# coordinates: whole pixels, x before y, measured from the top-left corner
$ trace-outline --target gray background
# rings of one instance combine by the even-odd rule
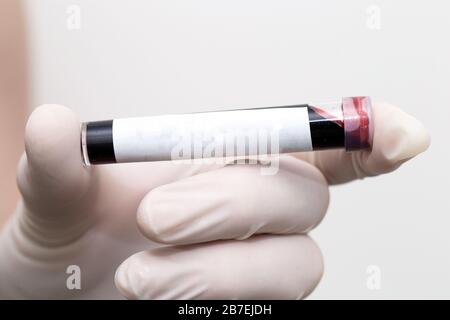
[[[331,208],[323,223],[312,234],[323,250],[326,266],[324,278],[310,298],[450,298],[450,223],[448,194],[450,177],[446,166],[449,162],[450,74],[450,6],[448,1],[355,1],[237,0],[220,1],[206,0],[151,1],[145,0],[24,0],[28,21],[32,87],[31,106],[47,103],[59,103],[73,108],[85,120],[226,108],[266,106],[335,99],[349,95],[371,95],[374,100],[396,104],[425,123],[432,136],[432,146],[427,152],[392,174],[332,188]],[[81,10],[81,30],[71,30],[66,27],[68,5],[78,5]],[[367,267],[377,265],[381,272],[381,289],[372,291],[367,286]],[[380,12],[380,28],[375,28],[373,6]]]

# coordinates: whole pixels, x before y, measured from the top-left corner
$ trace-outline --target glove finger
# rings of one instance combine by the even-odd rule
[[[27,123],[25,133],[25,152],[19,164],[17,176],[19,188],[26,204],[35,207],[49,207],[58,208],[66,206],[85,193],[89,184],[89,172],[83,167],[80,149],[80,123],[76,115],[68,108],[56,105],[44,105],[34,110]]]
[[[289,156],[280,158],[278,173],[273,175],[261,175],[261,165],[233,165],[198,175],[156,188],[146,195],[139,206],[137,218],[140,229],[144,235],[154,241],[173,244],[188,244],[223,239],[245,239],[254,234],[267,233],[285,234],[307,232],[319,223],[327,210],[329,199],[328,187],[325,179],[317,168],[305,162]]]
[[[219,241],[205,244],[175,247],[164,247],[141,252],[130,257],[117,269],[115,280],[116,286],[122,295],[130,299],[297,299],[304,298],[316,287],[323,273],[322,257],[319,249],[309,237],[301,235],[267,236],[258,236],[242,241]]]
[[[386,104],[377,104],[373,106],[374,130],[373,145],[371,151],[365,151],[348,153],[343,150],[332,150],[317,152],[303,153],[295,154],[299,158],[305,160],[313,164],[321,170],[330,184],[335,184],[347,182],[355,179],[359,179],[369,176],[373,176],[393,171],[406,161],[425,151],[428,147],[430,143],[430,138],[428,133],[422,124],[416,119],[394,106]]]

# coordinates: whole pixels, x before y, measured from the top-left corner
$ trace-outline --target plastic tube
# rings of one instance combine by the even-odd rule
[[[256,155],[266,155],[341,148],[351,151],[371,148],[373,133],[373,126],[370,97],[349,97],[337,102],[324,104],[305,104],[288,106],[183,114],[178,114],[88,122],[82,124],[81,137],[81,145],[83,160],[85,165],[149,161],[162,161],[188,159],[222,157],[238,157]]]

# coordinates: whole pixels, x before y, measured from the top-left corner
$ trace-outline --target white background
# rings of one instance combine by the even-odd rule
[[[324,278],[310,298],[450,298],[450,218],[449,193],[450,69],[450,6],[448,1],[372,1],[226,0],[150,0],[24,0],[28,20],[32,94],[32,107],[45,103],[65,104],[77,111],[83,120],[105,119],[122,116],[136,116],[237,107],[252,107],[302,103],[314,100],[328,100],[350,95],[371,95],[374,100],[393,102],[424,122],[432,137],[432,146],[428,151],[393,174],[333,188],[330,210],[320,227],[311,234],[323,250],[326,266]],[[77,4],[81,10],[81,30],[67,29],[67,7]],[[366,285],[369,265],[377,265],[381,271],[381,290],[370,290]],[[380,30],[372,23],[373,8],[380,13]]]

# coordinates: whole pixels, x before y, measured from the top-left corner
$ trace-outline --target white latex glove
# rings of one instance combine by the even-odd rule
[[[26,130],[26,152],[18,167],[18,183],[24,199],[0,236],[0,298],[118,298],[118,292],[128,298],[241,298],[284,298],[288,299],[303,298],[315,288],[323,273],[321,251],[305,233],[317,225],[324,216],[329,200],[328,183],[340,183],[393,170],[406,160],[425,150],[429,143],[428,134],[419,122],[396,108],[388,105],[376,105],[374,146],[372,152],[346,153],[342,151],[330,151],[281,156],[279,172],[275,175],[261,175],[258,165],[192,165],[164,162],[83,167],[80,152],[80,125],[76,115],[64,107],[48,105],[38,108],[29,119]],[[71,265],[79,266],[81,271],[81,290],[68,290],[66,269]],[[145,237],[170,246],[157,245],[140,235],[139,230]]]

